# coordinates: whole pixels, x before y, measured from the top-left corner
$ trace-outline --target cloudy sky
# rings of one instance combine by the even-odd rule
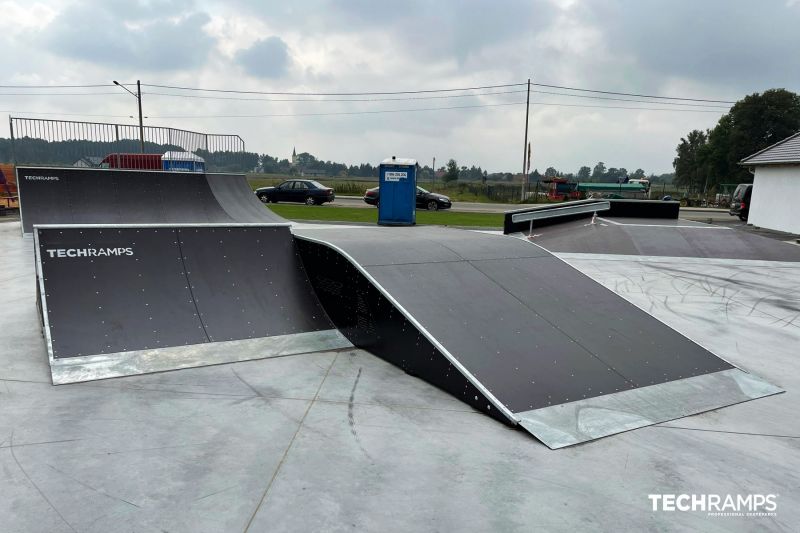
[[[0,0],[3,24],[0,39],[0,85],[104,84],[112,81],[248,91],[329,93],[406,91],[522,83],[529,77],[538,83],[618,92],[728,100],[777,86],[800,92],[800,0],[664,0],[581,1],[577,0],[298,0],[294,1],[242,0],[112,0],[62,1]],[[400,100],[398,96],[359,97],[373,101],[346,102],[296,97],[192,92],[144,87],[145,124],[242,135],[249,150],[288,158],[293,146],[327,160],[359,163],[396,155],[439,164],[452,157],[462,164],[477,164],[492,171],[519,171],[522,163],[525,95],[516,87],[483,91],[503,94],[445,93],[416,95],[459,97]],[[534,167],[554,166],[568,172],[601,160],[607,165],[658,173],[670,171],[675,145],[690,129],[712,127],[725,109],[592,99],[534,92],[530,123]],[[0,110],[4,115],[128,122],[137,109],[135,99],[116,87],[45,90],[0,88]],[[0,136],[8,136],[7,120],[0,121]],[[168,94],[223,97],[227,99],[177,97]],[[389,110],[410,110],[402,113],[360,113]],[[570,92],[536,87],[537,92]]]

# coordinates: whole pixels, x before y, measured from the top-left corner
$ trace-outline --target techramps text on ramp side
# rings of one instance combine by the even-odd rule
[[[600,285],[541,248],[516,238],[441,228],[417,227],[413,228],[319,229],[294,230],[308,276],[333,323],[352,343],[449,392],[470,405],[510,425],[520,425],[553,449],[781,392],[759,378],[738,369]]]

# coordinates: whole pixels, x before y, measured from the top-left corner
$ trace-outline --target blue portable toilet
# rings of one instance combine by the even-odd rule
[[[194,172],[205,172],[205,162],[203,158],[191,152],[181,152],[171,151],[165,153],[162,157],[162,166],[163,170],[171,171]]]
[[[393,157],[382,161],[379,167],[379,198],[378,225],[414,225],[416,221],[416,186],[417,160]]]

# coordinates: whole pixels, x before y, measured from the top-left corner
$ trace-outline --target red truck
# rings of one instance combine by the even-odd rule
[[[101,162],[101,166],[105,168],[122,169],[149,170],[162,170],[162,156],[158,154],[122,153],[114,153],[106,156]]]

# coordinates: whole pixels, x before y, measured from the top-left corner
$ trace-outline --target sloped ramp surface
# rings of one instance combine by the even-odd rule
[[[54,383],[64,383],[298,353],[342,348],[351,345],[336,331],[316,298],[306,276],[287,225],[114,227],[102,226],[37,226],[35,236],[37,271],[44,331],[47,342]]]
[[[24,233],[30,233],[36,224],[177,224],[281,223],[286,221],[264,207],[255,196],[244,175],[176,172],[65,168],[17,167],[17,176],[20,192],[21,219]]]
[[[362,347],[445,390],[483,412],[512,425],[519,424],[550,447],[557,448],[775,393],[782,391],[756,377],[739,370],[595,282],[541,248],[518,239],[449,229],[419,228],[368,228],[343,232],[333,229],[295,230],[299,248],[313,286],[335,325],[357,346]]]

